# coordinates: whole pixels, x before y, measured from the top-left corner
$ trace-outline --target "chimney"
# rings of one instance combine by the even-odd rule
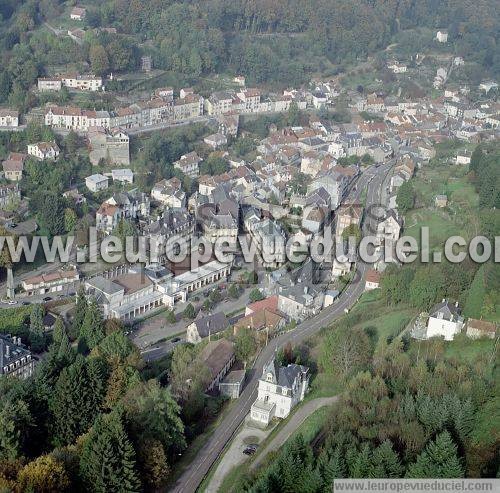
[[[6,347],[6,351],[5,356],[8,360],[10,357],[10,346],[7,342]]]
[[[455,307],[457,307],[458,309],[459,303],[457,300],[455,303]]]

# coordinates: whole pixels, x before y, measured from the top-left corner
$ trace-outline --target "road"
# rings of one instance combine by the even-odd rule
[[[364,275],[369,266],[363,263],[359,262],[357,266],[357,272],[354,278],[334,304],[322,310],[318,315],[299,324],[295,330],[287,332],[272,340],[261,351],[250,373],[246,386],[237,402],[199,452],[196,458],[175,484],[172,491],[176,493],[191,493],[195,492],[204,478],[248,413],[257,396],[257,385],[264,365],[271,359],[278,348],[289,342],[297,344],[308,338],[344,314],[344,310],[349,309],[353,306],[364,291]],[[350,192],[349,201],[359,201],[363,190],[367,188],[366,201],[366,206],[381,203],[381,199],[385,186],[385,178],[392,165],[392,161],[378,168],[372,167],[365,171],[359,179],[356,187]],[[363,227],[363,231],[373,231],[375,218],[368,216],[365,221]]]

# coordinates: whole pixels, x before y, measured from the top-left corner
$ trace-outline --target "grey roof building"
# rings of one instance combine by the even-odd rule
[[[12,337],[4,335],[0,335],[0,375],[13,376],[24,379],[29,377],[33,374],[34,366],[34,361],[30,351],[22,346],[21,343],[20,338]]]

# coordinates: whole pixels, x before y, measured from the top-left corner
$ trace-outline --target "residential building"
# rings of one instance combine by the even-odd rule
[[[3,161],[2,165],[5,178],[10,181],[16,181],[16,182],[21,180],[24,168],[24,163],[27,157],[27,155],[23,153],[19,153],[11,152],[6,160]]]
[[[216,116],[225,113],[227,113],[232,110],[233,100],[233,96],[230,92],[223,91],[213,93],[208,99],[205,99],[205,108],[208,115],[212,115]]]
[[[178,169],[186,175],[190,177],[195,178],[199,175],[199,165],[203,160],[198,155],[195,150],[185,155],[182,155],[180,159],[174,163],[174,168]]]
[[[284,316],[275,311],[264,308],[262,309],[253,311],[253,312],[237,320],[234,325],[234,332],[236,335],[240,329],[250,329],[253,331],[265,331],[269,334],[280,330],[284,327],[286,320]]]
[[[376,289],[380,287],[381,274],[377,271],[374,269],[370,269],[366,272],[365,277],[365,291]]]
[[[199,356],[199,358],[209,370],[210,380],[205,390],[207,392],[218,390],[220,383],[228,373],[235,361],[235,353],[233,343],[225,339],[221,339],[217,341],[209,342],[202,350]]]
[[[58,75],[53,77],[44,77],[38,78],[37,87],[40,92],[53,91],[60,91],[62,88],[62,80]]]
[[[74,20],[78,20],[80,21],[84,20],[84,19],[86,15],[86,9],[81,7],[76,6],[71,9],[70,14],[70,19]]]
[[[273,358],[269,363],[264,366],[261,378],[258,383],[258,395],[256,400],[251,407],[250,415],[252,420],[267,426],[274,417],[281,418],[286,418],[297,404],[304,399],[309,383],[309,371],[307,367],[301,365],[291,364],[287,366],[280,366],[278,362]]]
[[[7,335],[0,335],[0,375],[18,377],[16,378],[25,379],[33,375],[35,362],[30,351],[21,345],[21,339],[18,337],[11,337]]]
[[[88,132],[89,150],[89,156],[90,160],[93,165],[98,165],[102,159],[108,164],[124,165],[128,166],[130,163],[129,144],[130,140],[129,135],[121,128],[116,128],[107,129],[103,127],[90,127]]]
[[[267,218],[268,219],[248,222],[249,233],[252,239],[256,243],[256,247],[261,259],[262,265],[267,268],[275,268],[281,266],[286,260],[286,254],[285,249],[286,241],[286,237],[285,233],[277,222]]]
[[[77,269],[71,269],[65,270],[61,269],[57,271],[49,273],[44,273],[24,279],[21,284],[23,289],[27,295],[41,295],[56,292],[61,292],[65,288],[76,282],[81,278]]]
[[[377,224],[377,239],[382,243],[389,241],[396,242],[399,238],[402,227],[402,221],[394,210],[389,210],[386,214],[385,218]]]
[[[458,151],[456,158],[456,164],[459,165],[466,165],[470,164],[471,160],[472,153],[468,150]]]
[[[92,192],[96,192],[107,189],[109,180],[107,176],[97,173],[85,178],[85,183],[87,188]]]
[[[210,341],[210,338],[225,330],[229,327],[229,322],[226,316],[223,312],[218,312],[211,314],[205,314],[200,311],[197,317],[187,328],[186,337],[186,341],[193,344],[197,344],[207,337]]]
[[[134,180],[134,174],[132,170],[128,168],[123,168],[121,169],[113,169],[111,172],[111,176],[113,181],[124,183],[132,184]]]
[[[217,149],[226,145],[227,145],[228,141],[226,136],[220,133],[216,133],[208,136],[204,138],[204,142],[212,148]]]
[[[435,206],[439,208],[443,208],[447,206],[448,202],[447,196],[442,194],[435,196]]]
[[[496,337],[497,329],[496,324],[488,321],[469,318],[466,324],[466,335],[472,339],[483,338],[481,337],[493,339]]]
[[[337,211],[336,216],[336,227],[335,234],[337,238],[341,238],[344,230],[348,227],[352,225],[360,225],[363,213],[363,208],[361,204],[346,203],[348,204],[341,205]]]
[[[441,43],[447,43],[448,39],[448,34],[447,30],[438,30],[436,34],[436,40]]]
[[[442,337],[447,341],[453,340],[456,335],[461,332],[464,322],[458,302],[454,304],[449,302],[444,298],[441,303],[435,305],[430,312],[427,324],[426,338],[438,337]]]
[[[151,192],[151,196],[153,199],[170,208],[184,208],[186,205],[186,194],[182,189],[182,183],[176,176],[168,180],[164,179],[154,185]]]
[[[17,128],[19,125],[19,111],[11,109],[0,108],[0,127],[13,128]]]
[[[96,229],[107,233],[111,233],[117,226],[122,217],[122,211],[118,206],[114,205],[104,202],[99,208],[96,212]]]
[[[191,248],[191,241],[193,237],[195,222],[193,217],[187,210],[179,208],[173,208],[165,211],[159,219],[148,224],[143,230],[143,234],[152,240],[156,246],[158,258],[156,260],[163,263],[173,259],[177,254],[183,251],[188,252]]]
[[[60,150],[58,146],[55,142],[39,142],[34,144],[28,144],[27,149],[28,154],[37,158],[41,160],[56,160],[60,153]]]

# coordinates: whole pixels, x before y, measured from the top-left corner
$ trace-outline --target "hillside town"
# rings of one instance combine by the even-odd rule
[[[317,465],[323,488],[286,491],[326,491],[334,478],[356,477],[356,468],[335,457],[350,446],[361,457],[363,440],[373,439],[373,458],[382,446],[403,457],[407,466],[438,433],[460,437],[460,447],[469,447],[473,440],[457,423],[460,405],[470,414],[488,400],[486,366],[470,370],[478,354],[492,366],[497,357],[499,310],[498,269],[493,261],[437,264],[449,235],[495,239],[498,207],[498,144],[500,136],[500,106],[497,83],[488,77],[461,84],[456,77],[470,61],[451,50],[448,29],[432,29],[433,57],[419,51],[406,56],[395,47],[332,76],[315,76],[293,88],[258,82],[251,72],[220,75],[188,86],[155,84],[163,75],[141,42],[140,69],[131,74],[76,69],[69,63],[46,68],[26,90],[37,104],[3,105],[0,111],[2,158],[0,189],[1,266],[0,335],[0,375],[28,382],[43,371],[43,386],[54,387],[59,402],[49,404],[50,425],[40,433],[55,446],[54,459],[46,446],[8,457],[25,463],[41,454],[69,469],[72,460],[79,461],[83,484],[68,480],[60,491],[72,491],[71,484],[92,491],[85,456],[70,448],[81,442],[90,456],[89,434],[98,443],[99,426],[118,426],[136,447],[141,480],[122,491],[198,491],[240,491],[224,485],[237,468],[240,487],[257,469],[271,487],[268,458],[290,453],[287,440],[315,413],[340,401],[361,424],[362,411],[353,404],[358,390],[385,404],[373,416],[390,415],[392,407],[404,409],[413,430],[376,431],[373,423],[353,431],[339,410],[330,421],[345,433],[330,443],[324,437],[333,433],[326,417],[308,441]],[[86,6],[70,5],[58,27],[47,27],[54,36],[82,48],[91,36],[117,36],[116,28],[99,26]],[[64,400],[76,378],[71,372],[93,381],[85,391],[90,396],[101,392],[98,416],[85,406],[85,417]],[[473,391],[474,379],[484,378],[474,404],[446,397],[447,418],[421,423],[424,397],[427,414],[441,395]],[[37,239],[64,240],[51,259],[43,257],[44,240],[35,244],[30,261],[27,249],[16,257],[8,247]],[[458,374],[423,396],[422,374],[431,380],[449,363]],[[402,238],[410,238],[430,260],[411,261],[411,251],[398,248]],[[320,261],[311,254],[326,238],[333,241]],[[372,262],[362,257],[361,246],[369,237]],[[105,480],[94,491],[119,491]],[[30,482],[24,491],[54,491]],[[359,468],[359,476],[378,477],[374,472]],[[193,451],[198,467],[183,457]],[[155,481],[153,459],[162,463]],[[494,445],[489,444],[483,456],[494,456]],[[460,364],[460,351],[469,354]],[[151,408],[160,421],[153,423]]]

